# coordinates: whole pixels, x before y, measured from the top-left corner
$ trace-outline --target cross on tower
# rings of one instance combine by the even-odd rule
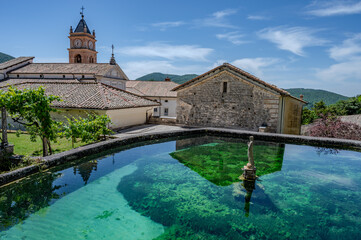
[[[84,16],[83,13],[85,8],[82,6],[81,10],[82,10],[80,13],[83,19]]]

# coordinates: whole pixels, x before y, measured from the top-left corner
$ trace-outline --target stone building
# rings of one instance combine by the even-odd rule
[[[173,89],[177,94],[177,123],[189,125],[202,126],[227,127],[234,127],[254,131],[258,131],[261,129],[271,132],[290,134],[300,134],[302,107],[307,102],[292,96],[286,91],[275,86],[267,83],[256,77],[228,63],[223,64]]]

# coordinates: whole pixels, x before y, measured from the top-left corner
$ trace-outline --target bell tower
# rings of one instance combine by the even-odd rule
[[[85,7],[82,7],[81,15],[81,19],[78,24],[75,30],[70,26],[70,33],[69,37],[70,41],[70,48],[68,48],[69,54],[69,63],[97,63],[97,52],[95,46],[96,41],[95,36],[95,30],[91,33],[84,19],[83,11]]]

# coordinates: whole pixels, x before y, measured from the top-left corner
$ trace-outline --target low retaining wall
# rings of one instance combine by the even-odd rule
[[[12,182],[37,172],[41,169],[45,169],[87,156],[100,153],[100,152],[122,146],[152,140],[185,136],[201,136],[205,135],[238,138],[247,138],[252,135],[256,140],[279,142],[285,143],[302,144],[315,146],[357,150],[361,151],[361,141],[346,140],[342,139],[322,138],[294,135],[263,133],[240,130],[217,128],[185,128],[181,130],[174,130],[165,132],[151,133],[141,133],[109,140],[80,147],[64,152],[45,157],[39,165],[34,165],[15,170],[11,172],[3,174],[0,174],[0,186]]]

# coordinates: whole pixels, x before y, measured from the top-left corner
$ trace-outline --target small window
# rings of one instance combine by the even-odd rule
[[[168,102],[168,100],[165,100],[165,102]]]
[[[84,74],[83,76],[82,74],[82,78],[85,78]]]
[[[223,82],[223,88],[222,92],[225,93],[227,93],[228,82]]]
[[[17,78],[19,78],[19,74],[18,73]]]
[[[168,116],[168,108],[165,108],[164,111],[164,115],[167,116]]]
[[[44,78],[44,75],[42,74],[41,73],[40,78]]]
[[[158,108],[154,108],[154,110],[152,111],[157,112],[158,110]]]
[[[63,75],[63,78],[65,78],[65,75]]]

